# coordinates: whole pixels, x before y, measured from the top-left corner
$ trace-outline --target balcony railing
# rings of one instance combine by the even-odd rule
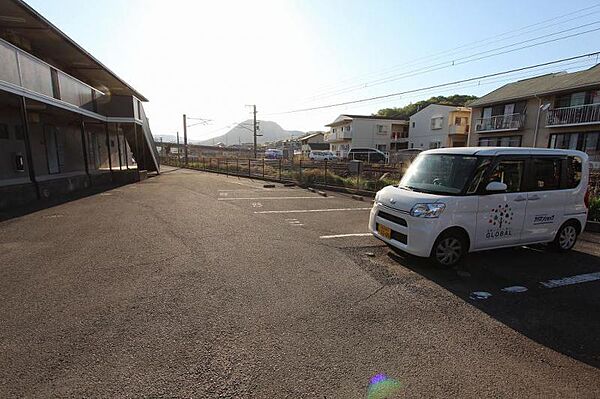
[[[462,135],[467,134],[469,131],[469,124],[459,125],[454,124],[449,126],[449,134],[454,135],[452,134]]]
[[[340,131],[335,133],[331,132],[327,133],[324,136],[324,140],[325,142],[336,141],[346,139],[351,139],[352,137],[351,131]]]
[[[106,116],[115,117],[123,117],[140,119],[138,100],[131,96],[123,96],[107,95],[96,89],[9,43],[0,38],[0,81],[47,98],[72,105],[87,111]]]
[[[524,126],[525,114],[517,113],[512,114],[499,115],[486,118],[480,118],[476,119],[475,130],[477,132],[506,131],[513,130],[519,130]]]
[[[600,124],[600,103],[595,104],[581,105],[578,106],[564,107],[548,110],[547,117],[546,126],[550,127],[563,126],[586,125],[589,124]]]
[[[407,133],[399,132],[392,132],[391,135],[391,141],[393,142],[405,140],[408,140],[408,135]]]

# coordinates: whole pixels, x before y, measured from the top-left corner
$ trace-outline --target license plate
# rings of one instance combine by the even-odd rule
[[[388,239],[391,239],[392,231],[389,227],[379,224],[378,223],[377,229],[378,233],[382,236]]]

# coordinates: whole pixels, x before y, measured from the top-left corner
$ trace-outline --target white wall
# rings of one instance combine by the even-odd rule
[[[385,145],[385,151],[389,151],[391,136],[391,124],[399,121],[370,119],[354,119],[352,122],[352,139],[351,148],[377,148],[377,145]],[[378,133],[378,125],[383,125],[383,133]]]
[[[449,120],[449,112],[456,110],[457,107],[432,104],[410,117],[409,124],[409,148],[426,149],[430,149],[430,143],[435,142],[440,142],[442,147],[448,146]],[[431,129],[431,119],[438,116],[443,116],[441,129]]]

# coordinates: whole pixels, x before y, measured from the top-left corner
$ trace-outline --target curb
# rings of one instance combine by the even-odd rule
[[[324,197],[327,197],[327,193],[323,191],[316,191],[317,193],[318,194]]]
[[[362,201],[364,200],[363,196],[358,195],[354,194],[350,196],[352,197],[351,198],[358,201]]]
[[[599,233],[600,233],[600,222],[592,221],[587,220],[584,231],[588,232]]]
[[[276,187],[275,184],[265,184],[264,183],[263,188],[274,188]]]

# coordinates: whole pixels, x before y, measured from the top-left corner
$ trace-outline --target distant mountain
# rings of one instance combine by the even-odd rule
[[[232,145],[240,143],[253,143],[252,120],[246,120],[223,135],[206,140],[198,142],[198,144],[211,145],[221,142],[227,145]],[[304,132],[292,130],[294,131],[285,130],[275,122],[271,121],[259,121],[259,132],[257,132],[263,136],[258,136],[257,140],[259,144],[281,140],[288,139],[292,137],[297,138],[303,135]]]

